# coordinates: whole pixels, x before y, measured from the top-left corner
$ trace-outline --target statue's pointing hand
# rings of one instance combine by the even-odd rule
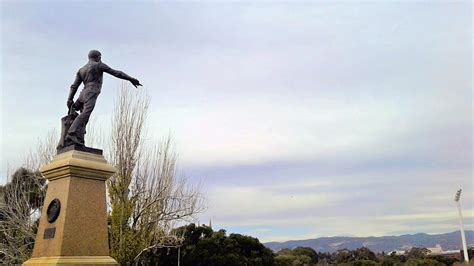
[[[142,84],[140,84],[139,80],[135,79],[133,79],[129,81],[131,82],[134,87],[135,85],[135,88],[138,88],[138,86],[142,86]]]

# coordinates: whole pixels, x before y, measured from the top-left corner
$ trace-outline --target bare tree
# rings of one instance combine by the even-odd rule
[[[138,167],[137,172],[137,177],[132,188],[132,197],[136,197],[136,202],[131,221],[132,228],[144,241],[139,254],[134,257],[135,261],[139,260],[142,253],[152,251],[162,247],[177,247],[181,245],[184,239],[173,230],[180,223],[193,221],[196,214],[203,210],[204,204],[203,198],[196,186],[191,186],[184,177],[178,177],[177,172],[177,157],[173,147],[172,137],[170,135],[156,147],[152,147]]]
[[[125,84],[120,91],[113,118],[109,159],[119,171],[108,181],[109,197],[112,211],[111,216],[111,237],[112,255],[122,264],[128,264],[135,263],[140,260],[140,255],[147,251],[162,247],[177,247],[182,243],[182,237],[172,234],[172,229],[177,223],[192,220],[195,215],[203,210],[204,203],[203,198],[197,187],[189,185],[185,177],[177,177],[177,155],[173,146],[172,136],[170,135],[160,142],[147,141],[145,128],[149,99],[143,92],[132,92]]]
[[[40,141],[36,149],[29,152],[22,167],[16,170],[11,177],[8,183],[4,187],[0,186],[0,194],[3,198],[0,201],[4,200],[4,204],[0,205],[0,257],[3,264],[18,264],[27,260],[31,255],[34,244],[38,223],[39,214],[41,211],[46,190],[46,182],[42,177],[39,171],[39,167],[50,161],[53,157],[55,153],[55,147],[57,140],[54,131],[49,133],[45,141]]]
[[[47,135],[44,140],[38,140],[38,143],[35,149],[29,151],[28,155],[26,157],[23,167],[37,171],[42,166],[47,164],[52,161],[57,152],[56,147],[58,141],[58,137],[55,130],[51,130]]]

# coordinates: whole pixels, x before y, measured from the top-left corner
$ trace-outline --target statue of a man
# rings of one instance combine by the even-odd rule
[[[130,81],[134,87],[141,86],[140,82],[137,79],[130,76],[121,71],[112,69],[101,61],[101,53],[96,50],[91,50],[88,55],[89,60],[88,63],[78,70],[74,83],[71,85],[67,105],[68,109],[73,109],[81,111],[81,112],[74,120],[67,131],[64,141],[64,147],[73,144],[84,145],[84,139],[85,129],[96,103],[96,101],[101,91],[103,79],[103,73],[105,72],[118,78]],[[74,103],[73,99],[81,83],[84,83],[84,87],[76,101]]]

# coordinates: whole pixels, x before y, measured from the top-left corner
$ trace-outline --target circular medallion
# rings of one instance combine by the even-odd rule
[[[59,199],[56,198],[52,200],[48,206],[47,211],[47,219],[49,223],[53,223],[58,217],[60,212],[61,205]]]

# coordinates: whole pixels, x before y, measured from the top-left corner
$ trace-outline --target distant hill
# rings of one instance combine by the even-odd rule
[[[281,242],[272,242],[264,243],[265,246],[275,251],[278,251],[285,248],[289,248],[292,249],[299,246],[312,248],[317,251],[324,252],[334,252],[340,249],[346,248],[350,250],[356,249],[362,247],[366,247],[375,252],[389,252],[395,250],[399,250],[408,249],[412,247],[434,247],[439,244],[443,250],[454,250],[462,248],[460,231],[441,234],[433,234],[433,235],[422,233],[397,236],[367,237],[325,237],[313,239],[301,240],[296,240]],[[474,231],[465,231],[468,246],[474,245]]]

